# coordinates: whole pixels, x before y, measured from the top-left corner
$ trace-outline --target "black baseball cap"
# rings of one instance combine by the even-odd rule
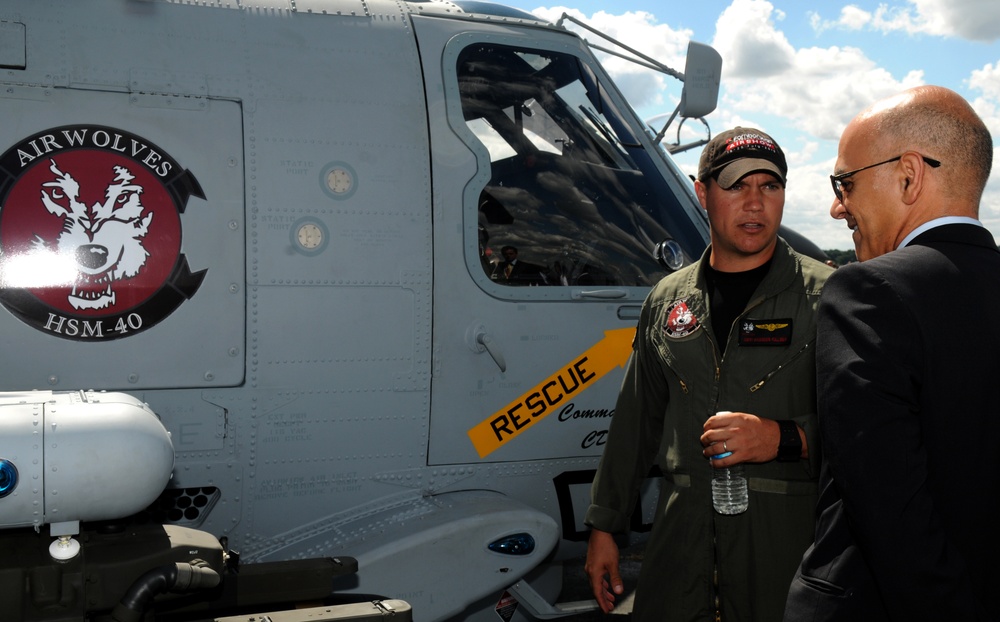
[[[738,127],[714,136],[700,156],[698,179],[703,181],[712,176],[723,189],[728,189],[745,176],[751,173],[760,171],[774,173],[782,183],[786,183],[787,165],[784,153],[775,141],[767,134],[758,129]]]

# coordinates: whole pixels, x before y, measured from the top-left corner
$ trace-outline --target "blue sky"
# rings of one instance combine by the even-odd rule
[[[564,11],[682,72],[689,39],[713,45],[724,58],[719,108],[705,118],[714,133],[739,125],[759,127],[772,135],[783,146],[790,163],[784,222],[826,249],[852,249],[853,245],[847,225],[828,216],[833,197],[828,178],[834,167],[839,136],[849,119],[873,101],[919,84],[937,84],[953,89],[969,100],[994,134],[994,142],[1000,145],[1000,0],[897,0],[845,2],[839,1],[764,0],[610,1],[576,0],[569,4],[547,4],[533,0],[498,0],[555,22]],[[673,111],[681,90],[679,81],[630,68],[615,58],[604,63],[634,108],[646,119]],[[995,149],[994,171],[982,203],[980,217],[1000,242],[1000,149]],[[676,157],[686,172],[695,172],[699,148]]]

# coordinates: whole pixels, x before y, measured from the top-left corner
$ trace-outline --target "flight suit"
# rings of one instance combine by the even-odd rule
[[[667,277],[653,288],[642,308],[635,341],[592,492],[592,502],[584,521],[594,528],[615,533],[627,532],[640,487],[655,459],[662,475],[654,525],[645,550],[633,612],[635,620],[714,620],[718,609],[723,621],[780,621],[790,581],[813,535],[820,458],[816,417],[815,344],[815,313],[822,285],[832,268],[795,252],[780,238],[769,270],[730,331],[724,357],[714,342],[702,264],[708,260],[709,248],[699,262]],[[792,419],[806,431],[809,460],[744,465],[749,480],[750,498],[748,512],[730,517],[714,512],[711,496],[712,468],[699,441],[706,420],[720,410],[751,413],[766,419]]]

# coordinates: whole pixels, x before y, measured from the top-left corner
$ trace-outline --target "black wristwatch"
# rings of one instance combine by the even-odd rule
[[[780,439],[778,447],[777,461],[782,462],[794,462],[800,460],[802,451],[802,441],[799,433],[797,424],[791,420],[777,420],[780,430]]]

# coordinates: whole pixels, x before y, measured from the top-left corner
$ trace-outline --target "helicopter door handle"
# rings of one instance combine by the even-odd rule
[[[591,298],[598,299],[618,299],[626,297],[629,293],[625,290],[621,289],[601,289],[597,290],[574,290],[571,295],[572,298],[577,299]]]
[[[498,346],[491,336],[487,333],[483,332],[476,335],[476,341],[485,348],[499,368],[501,372],[506,372],[506,364],[503,355]]]
[[[493,338],[486,330],[483,326],[480,325],[471,330],[471,336],[473,337],[471,345],[474,351],[480,352],[487,351],[502,372],[506,372],[506,364],[505,359],[499,347]]]

